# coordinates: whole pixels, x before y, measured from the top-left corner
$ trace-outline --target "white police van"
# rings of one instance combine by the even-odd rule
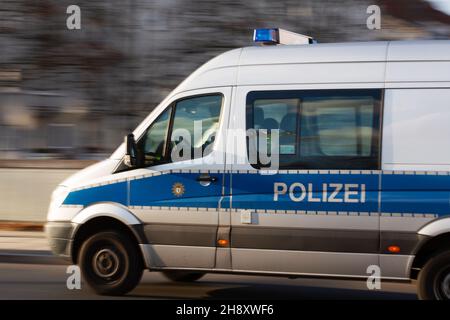
[[[53,193],[46,228],[54,254],[67,257],[80,266],[86,282],[99,294],[125,294],[137,285],[144,269],[162,272],[174,281],[193,281],[210,272],[367,279],[369,266],[379,266],[382,279],[400,281],[418,280],[418,294],[421,299],[450,299],[450,41],[418,41],[317,44],[310,38],[276,29],[255,30],[256,42],[283,44],[243,48],[226,52],[203,65],[183,82],[150,114],[109,158],[83,170],[63,182]],[[184,144],[181,158],[173,158],[178,144]],[[251,130],[260,132],[255,140]],[[250,149],[257,151],[256,159]]]

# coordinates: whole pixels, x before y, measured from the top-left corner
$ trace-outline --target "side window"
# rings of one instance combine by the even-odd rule
[[[148,166],[153,165],[191,159],[206,156],[211,150],[215,137],[218,130],[223,97],[220,93],[213,95],[197,96],[189,98],[185,98],[176,102],[166,109],[150,126],[145,134],[139,142],[139,148],[144,154],[144,166]],[[172,151],[177,155],[176,157],[172,157]],[[172,150],[177,147],[180,150]]]
[[[324,156],[371,157],[374,131],[378,129],[373,128],[374,107],[374,101],[372,97],[333,97],[335,98],[315,99],[310,99],[306,98],[303,102],[300,136],[301,138],[300,149],[300,153],[303,157]]]
[[[141,144],[141,148],[144,153],[144,165],[148,165],[155,164],[163,162],[166,158],[166,152],[167,139],[166,139],[169,127],[169,124],[171,115],[172,107],[169,107],[156,119],[148,129],[142,140]]]
[[[260,137],[270,142],[270,131],[275,129],[279,130],[279,154],[296,154],[297,147],[298,115],[300,100],[298,99],[291,99],[260,99],[255,100],[253,109],[254,115],[254,129],[263,129],[266,131],[260,131]],[[272,150],[269,145],[266,150]]]
[[[279,129],[279,149],[278,154],[280,168],[289,169],[379,169],[379,127],[381,90],[361,89],[359,90],[313,90],[291,91],[270,91],[250,92],[247,97],[247,129],[267,129],[257,134],[259,139],[264,138],[265,133],[275,129]],[[257,163],[254,167],[261,167]]]
[[[170,153],[172,156],[172,161],[199,158],[207,155],[210,151],[215,138],[218,129],[223,99],[222,95],[209,95],[183,99],[177,102],[175,106],[175,110],[172,127],[170,149]],[[173,150],[177,145],[182,147],[177,150]]]

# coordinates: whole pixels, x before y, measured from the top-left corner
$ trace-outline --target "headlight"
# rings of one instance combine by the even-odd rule
[[[68,192],[68,188],[66,186],[62,186],[60,185],[54,190],[51,196],[49,211],[51,211],[55,209],[60,206],[66,197]]]

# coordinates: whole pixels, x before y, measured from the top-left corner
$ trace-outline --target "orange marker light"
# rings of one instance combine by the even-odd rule
[[[398,246],[393,245],[388,247],[388,251],[392,253],[399,253],[400,251],[400,247]]]
[[[227,246],[228,244],[228,240],[223,239],[219,239],[217,242],[219,246]]]

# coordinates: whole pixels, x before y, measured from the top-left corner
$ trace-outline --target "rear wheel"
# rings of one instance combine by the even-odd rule
[[[139,252],[136,246],[129,237],[121,233],[114,231],[105,231],[94,235],[89,238],[82,244],[79,255],[79,263],[82,274],[88,285],[96,292],[103,295],[121,295],[130,291],[136,287],[142,277],[143,269],[142,260]]]
[[[450,300],[450,251],[446,251],[431,258],[425,265],[419,274],[418,283],[418,295],[420,299],[427,300]]]
[[[163,274],[164,276],[173,281],[180,282],[193,282],[199,279],[205,275],[205,273],[200,272],[196,272],[176,271],[164,271]]]

